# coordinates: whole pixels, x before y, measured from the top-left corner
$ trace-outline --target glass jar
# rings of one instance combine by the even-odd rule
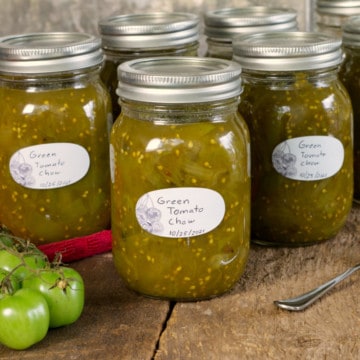
[[[341,40],[325,34],[317,33],[294,32],[281,34],[272,33],[241,36],[234,41],[234,58],[243,68],[243,91],[240,110],[249,126],[252,146],[252,238],[254,242],[265,245],[279,245],[294,246],[312,244],[334,237],[344,224],[352,205],[353,187],[353,151],[352,110],[349,96],[338,77],[338,68],[342,60]]]
[[[108,228],[110,219],[110,182],[108,138],[109,132],[109,121],[112,125],[110,97],[100,79],[99,75],[103,60],[100,39],[85,33],[37,33],[9,36],[0,39],[0,99],[2,111],[0,117],[0,222],[16,235],[31,240],[36,244],[53,242],[93,233]]]
[[[199,42],[199,17],[193,14],[184,13],[180,13],[154,12],[156,13],[134,14],[112,16],[99,21],[99,30],[102,40],[102,47],[105,53],[105,64],[101,76],[112,98],[113,117],[114,121],[120,113],[120,107],[118,103],[118,97],[116,93],[117,85],[117,68],[122,62],[138,58],[161,56],[195,56],[198,54]]]
[[[353,16],[346,21],[343,27],[343,35],[342,39],[343,43],[343,48],[345,56],[340,69],[339,76],[346,88],[348,92],[352,102],[354,117],[354,200],[358,202],[360,201],[360,16]]]
[[[237,110],[241,88],[240,67],[236,64],[225,60],[190,57],[160,57],[126,62],[119,66],[119,90],[122,112],[113,125],[111,134],[112,204],[112,232],[114,261],[119,273],[129,288],[151,297],[185,301],[208,298],[222,294],[232,288],[243,272],[248,257],[250,237],[250,193],[249,138],[247,127]]]
[[[241,8],[227,8],[209,11],[204,15],[204,32],[207,37],[207,52],[206,56],[227,59],[231,60],[233,55],[232,46],[232,38],[240,34],[245,34],[257,32],[276,31],[293,31],[297,30],[297,12],[292,9],[258,6],[252,6]]]
[[[345,1],[341,0],[317,0],[316,5],[316,19],[315,30],[317,31],[326,33],[333,36],[342,37],[342,27],[344,23],[349,17],[353,15],[360,14],[360,0],[349,0]]]

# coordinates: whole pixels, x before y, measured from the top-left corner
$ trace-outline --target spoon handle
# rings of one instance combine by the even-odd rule
[[[355,265],[355,266],[348,269],[344,272],[334,278],[310,291],[298,296],[289,299],[283,300],[278,300],[274,301],[274,304],[281,308],[291,311],[298,311],[302,310],[306,308],[313,303],[337,284],[349,276],[356,271],[360,269],[360,264]]]

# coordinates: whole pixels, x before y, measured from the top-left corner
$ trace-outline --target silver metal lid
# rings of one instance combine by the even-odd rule
[[[35,33],[7,36],[0,38],[0,72],[4,73],[21,74],[36,74],[65,72],[89,68],[99,65],[103,62],[103,53],[101,49],[101,39],[88,34],[68,32],[54,32],[52,33]]]
[[[318,0],[316,3],[316,8],[317,12],[323,14],[332,15],[349,16],[360,13],[360,0],[349,0],[345,1],[339,0]]]
[[[295,10],[288,8],[281,8],[258,6],[249,6],[251,7],[237,8],[228,8],[217,10],[207,12],[204,17],[205,28],[204,29],[205,34],[210,38],[221,38],[230,39],[236,35],[256,32],[277,31],[293,31],[297,30],[297,13]]]
[[[341,39],[336,38],[326,34],[313,32],[286,32],[280,33],[272,32],[270,33],[262,33],[243,35],[236,37],[233,42],[234,60],[240,64],[243,69],[267,71],[295,71],[323,69],[339,65],[342,60]]]
[[[242,90],[240,77],[241,71],[241,67],[237,63],[231,61],[213,58],[187,57],[166,57],[146,58],[133,60],[122,63],[118,68],[118,86],[117,93],[121,98],[143,102],[172,104],[209,102],[219,100],[223,100],[239,96]]]
[[[199,25],[200,21],[199,17],[193,14],[183,13],[178,13],[156,12],[153,13],[121,15],[107,18],[100,21],[98,25],[102,40],[103,47],[111,49],[136,49],[165,48],[189,44],[198,41],[199,37]]]
[[[360,15],[356,16],[352,16],[347,19],[343,26],[342,36],[343,44],[346,45],[350,45],[358,47],[360,46]]]

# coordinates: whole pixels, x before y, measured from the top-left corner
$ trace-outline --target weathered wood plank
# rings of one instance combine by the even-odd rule
[[[236,287],[232,292],[222,297],[208,301],[177,304],[160,341],[160,349],[155,358],[156,360],[189,359],[205,360],[220,359],[340,359],[358,359],[360,355],[360,308],[359,304],[360,292],[360,273],[356,273],[335,288],[307,310],[295,313],[276,308],[272,302],[277,299],[290,297],[311,289],[360,261],[360,208],[355,206],[345,227],[336,238],[318,245],[300,248],[268,248],[252,247],[249,262],[244,275]]]
[[[128,291],[124,286],[116,272],[113,264],[111,253],[82,260],[70,265],[75,268],[81,273],[84,278],[86,291],[86,304],[81,318],[74,324],[66,327],[50,330],[45,339],[31,348],[20,352],[10,350],[0,345],[0,359],[46,359],[50,360],[57,359],[98,359],[105,360],[109,359],[134,360],[151,359],[164,321],[167,315],[169,306],[168,302],[148,299]]]
[[[171,317],[161,338],[156,360],[211,359],[340,359],[358,359],[360,355],[360,309],[358,305],[360,273],[356,273],[339,285],[329,294],[304,312],[292,313],[276,308],[272,300],[288,297],[310,289],[334,276],[360,260],[360,207],[355,206],[345,227],[335,239],[314,246],[299,248],[263,248],[253,246],[245,273],[233,291],[221,297],[207,301],[176,304]],[[33,359],[44,358],[51,359],[133,359],[150,360],[169,307],[169,302],[148,299],[134,294],[126,289],[115,270],[110,253],[82,260],[72,264],[84,277],[87,292],[84,312],[79,321],[68,327],[51,330],[45,340],[26,351],[16,352],[0,346],[0,359]]]

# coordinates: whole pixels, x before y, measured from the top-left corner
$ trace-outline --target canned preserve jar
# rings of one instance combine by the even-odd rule
[[[283,8],[259,6],[250,6],[239,8],[228,8],[213,10],[206,12],[204,18],[204,32],[206,36],[207,48],[207,56],[227,59],[231,60],[233,56],[232,45],[232,38],[240,34],[245,34],[258,32],[277,31],[297,31],[297,12],[289,8]]]
[[[0,100],[2,110],[0,114],[0,222],[16,235],[32,240],[35,244],[48,243],[93,233],[109,227],[110,217],[109,127],[112,123],[110,97],[99,76],[103,60],[100,39],[86,33],[37,33],[9,36],[0,38]]]
[[[340,69],[339,75],[341,80],[345,86],[351,98],[354,116],[354,200],[358,202],[360,201],[360,16],[353,16],[346,21],[343,27],[343,35],[342,39],[344,52],[345,56]]]
[[[132,14],[120,15],[108,17],[100,21],[98,25],[102,41],[102,47],[105,53],[105,65],[101,74],[102,80],[106,85],[112,97],[113,118],[116,119],[120,112],[116,91],[117,87],[117,68],[122,62],[138,58],[161,56],[195,56],[198,54],[199,42],[199,24],[200,20],[198,16],[193,14],[178,12],[171,13],[165,12],[153,12],[155,13]]]
[[[342,27],[349,17],[355,15],[360,14],[360,0],[349,0],[345,1],[341,0],[317,0],[316,5],[316,19],[315,30],[321,32],[327,33],[334,36],[342,37]]]
[[[266,245],[281,245],[292,246],[312,244],[334,237],[344,224],[352,205],[353,187],[353,117],[351,103],[348,93],[338,78],[338,68],[342,60],[341,40],[326,34],[307,32],[293,32],[281,34],[271,33],[239,36],[234,42],[234,59],[241,64],[244,90],[239,108],[249,127],[252,147],[252,238],[254,242]]]
[[[231,289],[243,273],[248,256],[250,239],[250,197],[249,136],[247,126],[238,112],[239,97],[241,89],[240,75],[241,69],[237,64],[225,60],[194,57],[160,57],[134,60],[120,64],[118,89],[121,100],[121,114],[112,127],[110,151],[112,175],[112,232],[114,261],[119,273],[129,288],[147,296],[185,301],[214,297]]]

